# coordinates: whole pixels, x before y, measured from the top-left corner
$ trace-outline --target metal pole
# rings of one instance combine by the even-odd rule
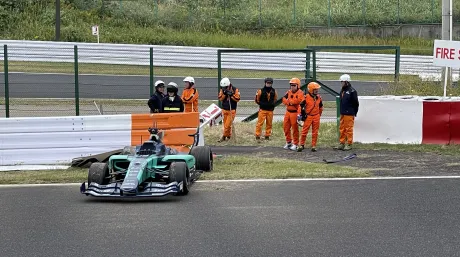
[[[312,52],[308,51],[306,53],[306,69],[305,76],[306,82],[310,80],[310,70],[311,64],[310,66],[311,53]]]
[[[55,41],[60,41],[60,0],[55,0],[55,9],[56,7],[55,14]]]
[[[328,0],[328,26],[330,29],[331,25],[331,0]]]
[[[396,48],[395,65],[395,82],[399,81],[400,64],[400,46],[397,46]]]
[[[397,5],[397,24],[400,24],[400,0],[398,0]]]
[[[295,25],[296,21],[296,0],[294,0],[293,5],[293,22]]]
[[[313,73],[312,71],[313,75],[313,80],[315,81],[317,80],[316,67],[316,50],[313,50],[312,54],[313,56],[313,62],[312,66],[314,67],[312,67]]]
[[[78,49],[76,44],[74,47],[74,63],[75,81],[75,100],[76,116],[79,116],[79,88],[78,73],[79,75],[78,66]]]
[[[6,118],[8,118],[10,117],[9,108],[9,82],[8,73],[9,75],[8,68],[8,59],[7,46],[5,43],[4,48],[4,71],[5,89],[5,112]]]
[[[153,83],[154,79],[153,66],[153,47],[151,47],[150,50],[150,96],[154,94],[154,87]]]
[[[259,0],[259,24],[260,28],[262,25],[261,12],[262,0]]]
[[[451,5],[451,0],[442,0],[442,40],[451,40],[451,23],[450,25],[451,19],[450,7]],[[445,67],[443,72],[444,74],[444,97],[446,97],[446,90],[450,73],[449,68]]]
[[[362,9],[363,21],[363,25],[366,25],[366,0],[362,0]]]

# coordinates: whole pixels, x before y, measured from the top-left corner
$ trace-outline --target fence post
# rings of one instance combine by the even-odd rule
[[[75,81],[75,100],[76,116],[79,116],[79,88],[78,73],[79,75],[78,66],[78,50],[77,45],[74,45],[74,63]]]
[[[296,0],[293,0],[293,24],[296,24]]]
[[[398,46],[396,47],[395,66],[395,82],[398,82],[399,80],[400,64],[400,46]]]
[[[8,59],[7,46],[5,43],[4,48],[4,69],[5,95],[5,114],[6,118],[9,118],[10,114],[9,109],[9,84],[8,73],[9,75],[8,68]]]
[[[313,49],[312,55],[313,54],[312,72],[313,78],[311,78],[315,81],[317,80],[316,67],[316,49]]]
[[[362,0],[362,9],[363,21],[363,25],[366,25],[366,0]]]
[[[221,61],[221,50],[219,49],[217,50],[218,64],[218,76],[217,87],[218,91],[217,94],[219,94],[220,90],[220,82],[222,78]],[[220,100],[218,100],[218,105],[221,109],[222,107],[222,105]]]
[[[151,46],[150,51],[150,95],[151,97],[154,93],[154,88],[153,83],[154,79],[153,66],[153,49]]]
[[[310,51],[306,51],[306,69],[305,76],[306,80],[309,80],[311,75],[310,76],[310,72],[311,64],[310,66],[311,53]]]

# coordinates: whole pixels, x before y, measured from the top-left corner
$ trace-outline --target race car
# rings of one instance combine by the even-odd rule
[[[197,142],[199,137],[199,129],[195,134],[189,135],[194,137],[194,143],[188,152],[179,152],[172,148],[165,145],[162,141],[164,134],[155,128],[149,128],[150,138],[141,144],[134,147],[129,146],[124,148],[122,152],[111,156],[106,163],[98,162],[92,163],[88,171],[88,182],[83,182],[80,188],[80,192],[88,196],[105,197],[155,197],[169,195],[187,195],[192,184],[200,177],[202,173],[212,171],[213,167],[213,154],[210,146],[197,146]]]

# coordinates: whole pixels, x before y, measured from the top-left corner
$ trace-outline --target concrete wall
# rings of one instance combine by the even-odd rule
[[[388,37],[413,37],[429,39],[441,39],[442,25],[440,24],[426,25],[422,24],[418,25],[414,24],[412,25],[382,26],[380,27],[362,27],[358,26],[354,27],[342,27],[326,28],[322,27],[316,28],[311,28],[305,29],[309,32],[317,34],[328,35],[357,35],[381,37],[383,38]],[[453,37],[454,41],[460,39],[460,24],[454,24]]]

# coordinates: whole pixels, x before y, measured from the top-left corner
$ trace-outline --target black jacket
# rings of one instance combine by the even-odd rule
[[[359,107],[358,94],[356,90],[349,84],[350,85],[342,87],[340,94],[340,112],[342,115],[346,115],[357,116],[358,111]]]
[[[151,113],[157,113],[161,112],[162,108],[162,101],[165,95],[162,93],[158,91],[157,91],[149,98],[148,103],[148,104]]]
[[[260,109],[268,111],[273,111],[275,108],[276,95],[276,91],[274,88],[270,87],[271,88],[266,87],[262,87],[264,88],[261,88],[260,100],[258,103]]]
[[[183,102],[179,96],[177,95],[175,96],[173,101],[171,101],[170,102],[168,94],[163,98],[162,103],[162,108],[161,112],[165,113],[176,112],[184,112],[184,106]]]

